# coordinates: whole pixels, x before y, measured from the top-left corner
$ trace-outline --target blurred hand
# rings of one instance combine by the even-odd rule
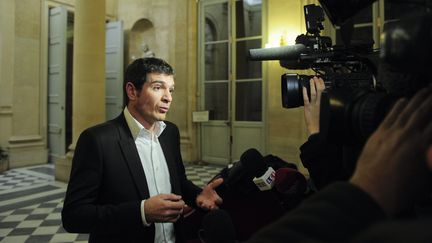
[[[219,208],[218,207],[222,202],[222,200],[215,190],[215,188],[216,188],[223,183],[223,178],[219,178],[217,179],[212,181],[204,187],[202,192],[197,196],[196,200],[196,204],[203,209],[210,210],[215,209]]]
[[[357,167],[351,179],[351,182],[361,188],[377,201],[378,203],[388,215],[393,215],[412,203],[419,196],[427,192],[430,173],[426,163],[426,157],[430,163],[430,158],[432,137],[432,87],[418,92],[409,102],[405,99],[399,100],[378,128],[372,135],[367,142],[361,154],[357,163]]]
[[[313,135],[311,134],[319,133],[320,127],[319,129],[320,120],[319,122],[320,114],[320,109],[321,95],[325,88],[324,80],[315,76],[310,80],[310,85],[311,95],[310,100],[307,93],[307,89],[304,87],[302,88],[304,104],[304,114],[307,127],[308,135]]]
[[[181,196],[173,194],[160,194],[149,198],[145,200],[144,206],[145,216],[148,223],[155,222],[176,222],[179,218],[183,211],[185,204]]]

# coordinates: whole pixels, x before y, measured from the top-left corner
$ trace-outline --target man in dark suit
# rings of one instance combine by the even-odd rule
[[[221,178],[201,189],[187,179],[180,151],[180,138],[178,129],[174,124],[164,120],[170,106],[174,89],[174,73],[172,67],[161,59],[151,57],[137,59],[126,69],[124,85],[127,104],[122,114],[112,120],[87,129],[81,133],[77,143],[72,165],[72,169],[63,207],[62,216],[63,227],[69,232],[80,233],[90,233],[89,242],[181,242],[179,220],[186,205],[210,210],[216,208],[222,201],[214,189],[223,182]]]

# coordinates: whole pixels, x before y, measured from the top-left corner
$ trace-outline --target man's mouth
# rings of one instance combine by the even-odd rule
[[[164,107],[159,107],[159,112],[162,113],[167,113],[169,109],[170,108]]]

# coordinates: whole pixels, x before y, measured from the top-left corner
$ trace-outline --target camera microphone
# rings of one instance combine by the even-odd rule
[[[249,60],[257,61],[264,60],[297,60],[301,54],[306,52],[307,50],[306,46],[302,44],[294,44],[296,45],[292,45],[279,47],[266,48],[252,49],[249,50]]]

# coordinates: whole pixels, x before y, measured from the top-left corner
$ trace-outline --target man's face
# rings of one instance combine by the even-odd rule
[[[128,107],[131,113],[142,125],[148,129],[152,129],[155,122],[164,120],[172,102],[172,93],[174,90],[174,80],[173,75],[160,74],[156,73],[147,74],[147,81],[143,85],[140,91],[134,88],[133,97],[128,96],[130,100]]]

